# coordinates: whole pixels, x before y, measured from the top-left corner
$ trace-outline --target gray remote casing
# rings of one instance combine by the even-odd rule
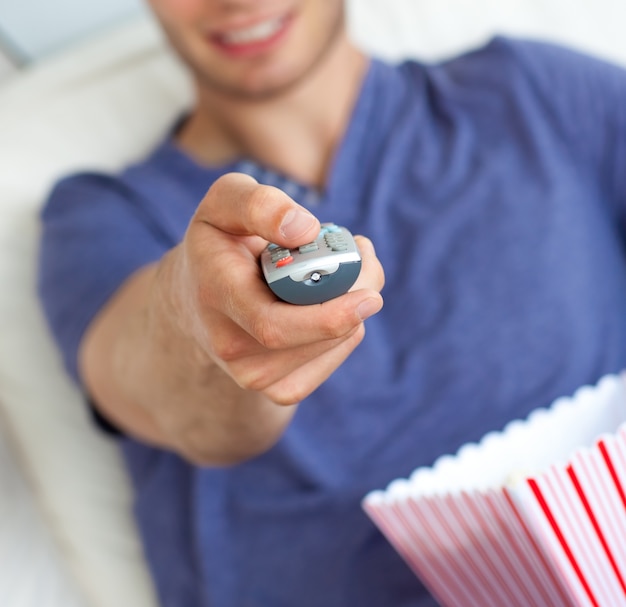
[[[323,223],[318,237],[313,242],[294,249],[287,249],[270,243],[261,254],[260,262],[266,282],[277,297],[289,303],[300,305],[318,304],[346,293],[357,279],[361,268],[361,257],[352,235],[346,228],[330,223]]]

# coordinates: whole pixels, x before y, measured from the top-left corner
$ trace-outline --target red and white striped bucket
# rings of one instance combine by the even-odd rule
[[[626,607],[626,387],[624,375],[605,376],[596,386],[582,388],[571,398],[561,398],[548,409],[537,410],[527,420],[511,422],[502,432],[488,434],[479,444],[464,446],[456,456],[447,456],[438,460],[432,468],[418,468],[410,478],[396,480],[384,491],[371,492],[363,501],[364,509],[441,604],[447,607],[565,607],[569,606]]]

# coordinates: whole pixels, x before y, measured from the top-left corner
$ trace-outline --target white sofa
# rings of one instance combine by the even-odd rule
[[[190,83],[148,17],[122,25],[85,44],[78,45],[28,70],[0,88],[0,516],[0,606],[9,607],[153,607],[156,603],[132,518],[130,487],[114,444],[93,430],[78,392],[66,378],[43,321],[34,290],[39,208],[52,182],[61,174],[84,168],[115,170],[146,152],[191,99]],[[596,0],[592,2],[566,0],[354,0],[349,4],[351,25],[355,38],[365,47],[390,60],[409,54],[429,60],[448,55],[483,42],[495,32],[540,37],[569,44],[626,64],[626,38],[622,33],[626,18],[626,4],[621,0]]]

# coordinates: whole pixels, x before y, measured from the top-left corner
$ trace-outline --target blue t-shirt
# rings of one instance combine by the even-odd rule
[[[149,158],[118,175],[80,174],[59,182],[43,213],[40,290],[49,322],[64,354],[68,370],[77,380],[76,351],[86,325],[126,277],[179,242],[197,205],[212,182],[224,172],[238,169],[285,190],[323,220],[342,224],[373,239],[386,272],[384,311],[367,321],[367,337],[349,359],[302,404],[282,439],[267,453],[232,468],[194,468],[175,455],[119,438],[135,484],[137,517],[163,605],[170,607],[421,607],[434,604],[418,580],[366,516],[360,502],[367,493],[505,425],[603,375],[626,368],[626,266],[624,232],[626,201],[626,75],[622,69],[549,45],[498,38],[483,48],[434,66],[412,61],[393,66],[373,60],[323,191],[315,191],[244,159],[216,170],[197,165],[168,138]]]

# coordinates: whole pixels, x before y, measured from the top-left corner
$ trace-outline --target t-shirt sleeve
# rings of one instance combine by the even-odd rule
[[[572,170],[586,170],[601,189],[602,194],[619,218],[623,230],[626,226],[626,69],[618,65],[552,44],[537,42],[502,39],[497,39],[494,44],[504,46],[510,52],[528,87],[528,94],[533,96],[549,114],[555,133],[560,136],[570,155],[576,162]]]
[[[80,174],[60,181],[52,191],[42,213],[42,234],[39,255],[38,289],[44,312],[53,335],[62,353],[65,365],[72,378],[80,385],[77,357],[82,336],[92,320],[105,303],[134,271],[161,258],[172,244],[151,218],[145,201],[120,179],[98,174]]]

